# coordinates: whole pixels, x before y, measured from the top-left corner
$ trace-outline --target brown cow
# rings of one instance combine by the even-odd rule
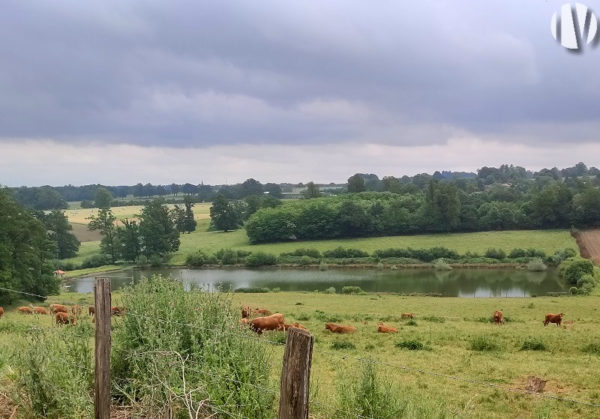
[[[493,322],[496,324],[504,324],[505,322],[502,311],[497,311],[499,310],[495,311],[494,310],[493,318]]]
[[[18,307],[18,311],[23,314],[33,314],[33,310],[29,307],[25,306]]]
[[[88,315],[94,315],[95,313],[95,307],[93,306],[88,306]]]
[[[48,310],[46,308],[42,307],[34,307],[33,310],[34,313],[37,314],[41,314],[45,315],[49,314]]]
[[[55,316],[57,326],[58,325],[63,325],[71,323],[72,325],[76,325],[76,317],[73,315],[69,315],[68,313],[62,312],[57,312]]]
[[[111,314],[115,316],[120,316],[124,315],[126,311],[125,307],[121,306],[114,306],[112,307],[111,308]]]
[[[564,317],[564,313],[556,314],[549,313],[545,315],[544,327],[545,326],[549,324],[547,323],[554,323],[558,326],[560,326],[563,318]]]
[[[339,325],[332,323],[326,323],[325,325],[325,329],[327,329],[334,333],[338,333],[342,334],[349,333],[354,333],[357,331],[356,330],[353,326],[349,325]]]
[[[266,309],[261,309],[257,308],[257,309],[252,310],[252,312],[264,315],[264,316],[268,316],[272,314],[271,311],[270,311]]]
[[[303,330],[308,330],[308,329],[298,322],[294,322],[296,323],[288,324],[280,324],[277,330],[284,331],[285,331],[291,328],[297,328]]]
[[[243,306],[241,312],[242,318],[249,318],[251,314],[251,310],[250,307],[247,306]]]
[[[401,318],[408,318],[412,319],[414,318],[414,314],[412,313],[402,313]]]
[[[0,307],[0,318],[4,315],[4,311],[3,307]]]
[[[72,312],[75,316],[79,316],[80,315],[82,311],[82,307],[79,305],[77,304],[73,306],[72,305],[71,310]]]
[[[398,329],[390,326],[385,325],[382,323],[378,323],[378,332],[381,333],[398,333]]]
[[[270,316],[262,317],[258,317],[250,321],[250,328],[259,334],[261,334],[263,330],[277,330],[280,326],[284,324],[284,317],[281,313],[276,313]]]
[[[59,312],[68,313],[68,307],[64,305],[58,304],[52,304],[49,306],[50,308],[51,313],[57,313]]]

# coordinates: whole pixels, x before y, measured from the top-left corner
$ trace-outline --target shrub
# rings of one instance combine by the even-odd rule
[[[101,254],[97,254],[99,255],[94,255],[84,259],[81,264],[81,269],[85,269],[98,267],[111,264],[111,261],[109,256]]]
[[[512,249],[508,256],[509,258],[513,259],[526,257],[527,256],[527,252],[523,249],[519,248]]]
[[[203,417],[217,415],[224,409],[235,416],[265,418],[270,416],[273,399],[271,392],[256,392],[256,386],[269,387],[269,347],[259,340],[249,338],[250,331],[238,327],[238,309],[233,306],[229,296],[223,293],[185,292],[182,283],[155,275],[123,290],[122,303],[129,310],[113,333],[112,380],[114,384],[113,392],[116,396],[135,404],[141,416],[159,417],[169,412],[178,411],[187,417],[190,410],[183,402],[190,401]],[[202,401],[210,400],[210,405],[201,406]]]
[[[343,286],[341,292],[344,294],[363,294],[364,292],[360,287],[356,286]]]
[[[311,317],[310,315],[306,313],[301,313],[303,314],[298,315],[297,320],[300,321],[308,321],[312,318]]]
[[[245,265],[249,267],[257,267],[270,265],[274,265],[277,263],[277,259],[275,255],[262,252],[253,253],[246,257],[245,261]]]
[[[541,258],[537,257],[528,262],[526,266],[528,271],[536,272],[540,272],[544,271],[548,268],[547,267],[544,263]]]
[[[186,262],[185,260],[186,265],[191,266],[197,267],[205,265],[208,261],[208,257],[203,251],[199,250],[199,251],[192,253],[188,254],[186,257]]]
[[[319,265],[319,270],[322,271],[327,271],[328,269],[328,264],[325,262],[321,261],[321,263]]]
[[[506,253],[501,249],[490,248],[488,249],[487,249],[484,255],[485,257],[500,260],[502,260],[506,258]]]
[[[439,323],[443,323],[445,322],[445,318],[444,317],[434,316],[427,316],[423,317],[420,317],[422,320],[432,322]]]
[[[297,249],[292,252],[287,252],[281,253],[281,256],[306,256],[317,259],[321,258],[321,254],[317,249],[307,248],[301,248]]]
[[[540,340],[536,338],[527,338],[523,343],[521,347],[521,350],[542,351],[546,351],[547,349],[546,345]]]
[[[332,349],[340,350],[351,349],[356,349],[356,347],[352,342],[346,341],[336,341],[332,343],[331,348]]]
[[[600,355],[600,344],[598,343],[590,343],[582,348],[582,352],[596,355]]]
[[[411,320],[408,320],[405,324],[409,326],[416,326],[418,325],[416,321],[413,319],[409,319]]]
[[[270,292],[270,289],[266,287],[241,287],[234,290],[235,293],[266,293]]]
[[[165,264],[166,263],[168,258],[159,254],[153,254],[149,257],[148,261],[151,267],[159,267]]]
[[[373,254],[374,257],[381,258],[394,258],[415,259],[420,261],[429,262],[442,258],[446,259],[455,260],[460,258],[460,256],[456,251],[441,247],[435,247],[428,249],[413,249],[409,248],[403,249],[393,249],[395,248],[376,250]]]
[[[424,344],[417,340],[412,339],[412,340],[399,341],[394,345],[398,348],[406,349],[415,351],[418,350],[422,350],[427,349],[425,345]]]
[[[234,265],[238,263],[238,254],[235,250],[229,249],[221,249],[215,253],[216,258],[220,261],[221,264],[226,265]]]
[[[362,250],[349,248],[337,247],[336,249],[330,250],[323,252],[323,256],[327,258],[353,258],[368,257],[369,255],[368,253]]]
[[[470,345],[470,349],[476,351],[495,351],[501,349],[498,343],[486,336],[480,336],[475,338],[471,339]]]
[[[560,276],[566,280],[570,284],[575,285],[582,276],[586,274],[593,275],[594,271],[593,269],[594,267],[593,263],[589,260],[581,258],[570,258],[563,261],[559,267],[559,272]]]
[[[445,271],[454,269],[452,267],[442,259],[439,259],[435,261],[434,265],[434,269],[436,270]]]
[[[302,256],[298,262],[299,265],[302,266],[307,266],[318,262],[318,260],[310,257],[308,256]]]
[[[323,291],[326,294],[334,294],[336,293],[336,289],[334,287],[330,287]]]

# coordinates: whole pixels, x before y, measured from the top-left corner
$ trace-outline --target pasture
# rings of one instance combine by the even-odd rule
[[[498,417],[591,417],[599,415],[599,408],[545,398],[544,394],[600,405],[599,377],[600,373],[600,321],[598,317],[598,297],[479,299],[419,297],[406,297],[391,295],[348,295],[292,292],[288,293],[236,294],[231,296],[234,305],[266,308],[284,314],[287,323],[297,321],[307,327],[315,337],[311,388],[312,414],[316,417],[331,417],[337,402],[340,382],[359,373],[367,359],[376,365],[382,379],[388,380],[395,393],[441,416]],[[11,355],[24,340],[28,327],[53,328],[50,317],[21,316],[11,307],[0,321],[0,387],[10,389]],[[272,388],[276,391],[283,350],[284,332],[267,332],[260,338],[270,350],[272,361]],[[64,294],[49,298],[45,305],[53,302],[86,305],[92,301],[92,294]],[[528,376],[533,376],[547,380],[543,395],[524,394]],[[358,330],[355,334],[335,335],[323,328],[327,321],[352,325]],[[564,327],[543,326],[544,313],[565,312]],[[488,322],[494,310],[502,310],[507,323],[501,327]],[[397,334],[376,333],[379,320],[400,330]],[[401,319],[401,313],[414,312],[415,320]],[[82,322],[90,321],[84,315]]]

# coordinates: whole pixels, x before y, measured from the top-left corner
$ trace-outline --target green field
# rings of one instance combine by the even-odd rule
[[[237,294],[232,297],[235,304],[266,308],[285,314],[286,322],[299,321],[315,335],[312,374],[312,415],[319,418],[331,416],[335,407],[339,381],[359,372],[363,363],[359,358],[372,359],[379,367],[379,372],[395,386],[397,393],[449,416],[486,417],[597,417],[600,411],[595,408],[522,393],[527,377],[534,376],[547,380],[544,394],[596,404],[600,403],[598,379],[600,375],[600,353],[582,351],[586,346],[595,343],[600,352],[600,322],[597,316],[599,297],[475,299],[394,296],[390,295],[330,295],[310,293],[268,293],[264,294]],[[24,328],[29,326],[52,327],[50,317],[23,316],[9,309],[0,322],[0,367],[0,387],[10,389],[11,354],[24,340]],[[273,368],[273,390],[277,390],[277,383],[283,348],[266,341],[280,339],[278,332],[270,332],[261,337],[272,350]],[[359,330],[353,335],[333,335],[323,328],[327,320],[353,325]],[[89,304],[93,297],[89,294],[65,294],[49,298],[50,302]],[[565,312],[566,328],[550,325],[544,328],[542,321],[546,312]],[[508,322],[503,326],[496,326],[486,321],[497,308],[503,310]],[[396,342],[415,341],[424,344],[427,350],[409,350],[396,347]],[[377,321],[399,328],[399,334],[387,335],[377,333]],[[545,351],[522,350],[522,345],[527,339],[545,344]],[[496,346],[490,351],[473,350],[471,344],[479,338]],[[337,350],[332,348],[332,343],[350,342],[355,348]],[[415,313],[415,325],[399,318],[402,312]]]

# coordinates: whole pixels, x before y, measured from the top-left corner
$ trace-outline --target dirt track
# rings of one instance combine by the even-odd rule
[[[575,238],[580,249],[581,256],[590,259],[600,266],[600,229],[595,229],[593,230],[582,231],[576,234]]]

